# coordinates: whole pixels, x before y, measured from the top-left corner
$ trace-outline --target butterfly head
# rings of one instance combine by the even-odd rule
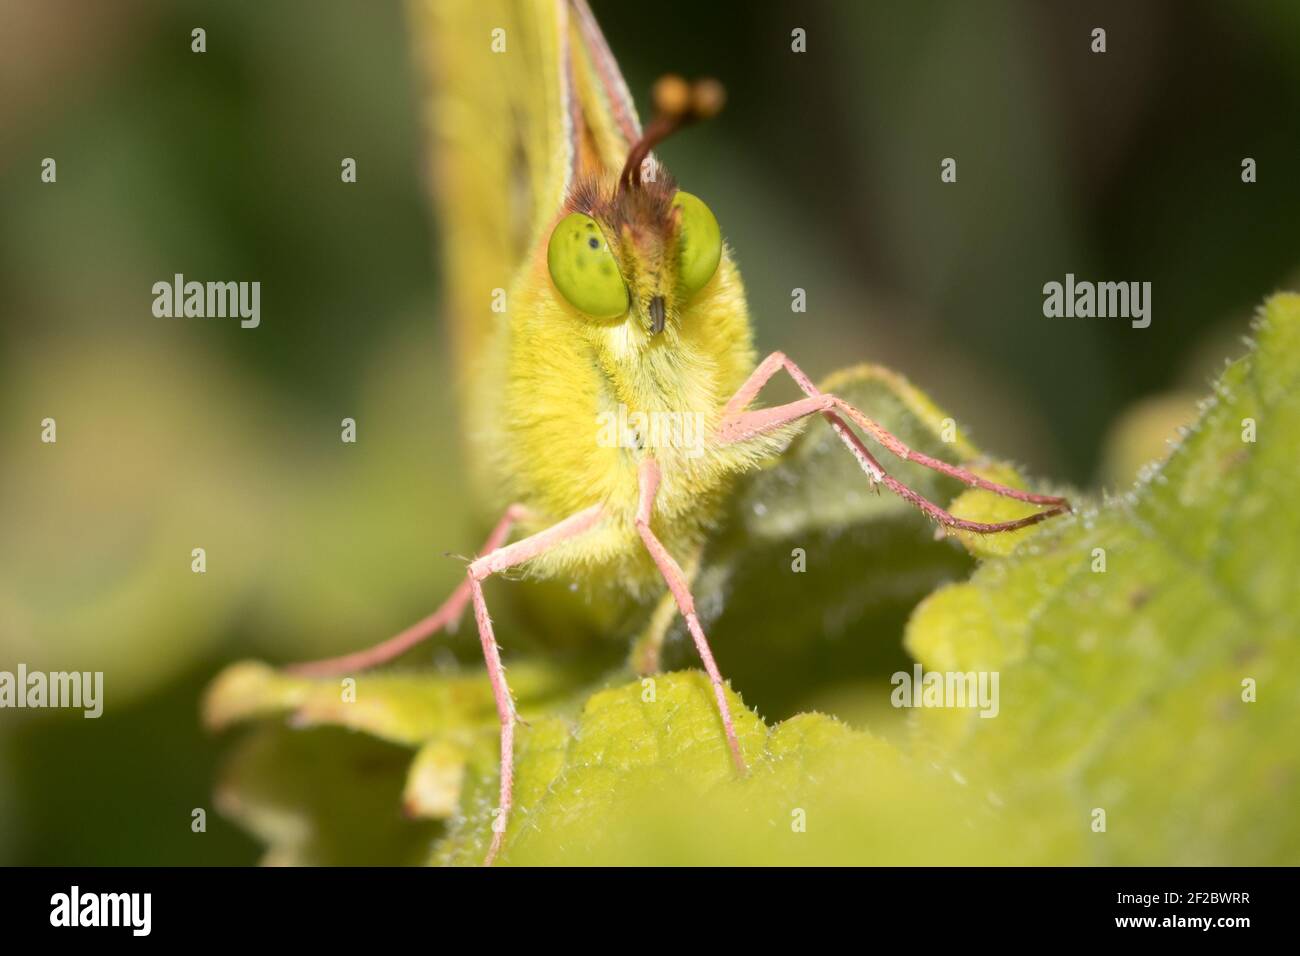
[[[725,98],[719,83],[707,80],[690,85],[678,77],[664,77],[655,86],[656,117],[630,152],[616,184],[583,179],[571,192],[565,214],[552,233],[548,246],[548,266],[555,288],[572,307],[597,322],[629,322],[642,333],[637,338],[648,343],[679,321],[691,299],[711,281],[721,257],[722,241],[717,221],[706,205],[694,195],[678,189],[674,180],[650,155],[652,148],[681,126],[715,115]]]

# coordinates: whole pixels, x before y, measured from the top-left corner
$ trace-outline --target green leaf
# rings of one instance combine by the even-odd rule
[[[740,779],[731,765],[707,677],[695,671],[672,673],[593,694],[573,728],[558,720],[521,729],[515,811],[501,862],[519,864],[622,864],[679,865],[773,863],[823,864],[944,862],[953,864],[1004,859],[1009,840],[989,806],[951,777],[911,760],[887,743],[819,714],[804,714],[770,728],[730,695],[750,773]],[[490,817],[496,802],[495,766],[480,766],[466,795],[466,816],[434,854],[434,862],[472,864],[481,861],[490,837]]]
[[[330,798],[320,788],[332,791],[347,768],[334,768],[326,784],[309,764],[322,754],[320,739],[337,740],[336,728],[365,733],[367,738],[399,746],[381,749],[382,763],[397,767],[396,783],[381,814],[371,819],[374,808],[367,795],[366,809],[352,814],[351,830],[366,833],[401,809],[409,819],[444,819],[456,812],[469,761],[494,750],[499,727],[491,688],[483,674],[457,675],[408,671],[366,672],[343,678],[309,678],[284,673],[257,662],[231,664],[210,686],[203,703],[203,722],[214,731],[243,722],[274,719],[281,725],[246,742],[221,779],[222,808],[271,845],[274,856],[297,860],[315,856],[336,859],[340,839],[354,834],[332,834],[326,809],[347,812],[351,779],[343,779],[344,789]],[[510,677],[521,715],[527,719],[578,706],[575,691],[590,674],[539,664],[526,664],[511,669]],[[381,826],[372,843],[382,848],[389,833]],[[299,787],[289,777],[302,771],[309,780]],[[414,851],[413,859],[424,860],[425,851]],[[357,733],[345,739],[363,740]],[[417,748],[413,761],[408,748]]]
[[[1128,864],[1293,864],[1300,860],[1300,763],[1294,741],[1300,736],[1300,616],[1295,597],[1300,578],[1300,512],[1293,493],[1300,457],[1300,295],[1280,295],[1269,301],[1258,319],[1256,352],[1227,369],[1197,422],[1162,468],[1153,468],[1131,493],[1048,528],[1008,560],[984,564],[969,582],[944,588],[926,600],[911,620],[906,645],[928,670],[1000,672],[1001,710],[988,721],[960,711],[926,711],[919,750],[992,790],[1054,862]],[[1106,833],[1092,832],[1095,809],[1106,811]],[[1255,681],[1258,702],[1243,701],[1243,681]],[[1253,420],[1257,440],[1242,440]]]
[[[931,858],[955,863],[997,858],[1008,843],[991,808],[948,774],[911,760],[889,744],[822,715],[804,714],[771,728],[730,695],[750,773],[739,779],[732,768],[708,678],[695,671],[660,676],[551,702],[552,716],[538,715],[535,700],[522,696],[516,755],[515,808],[502,863],[614,863],[635,860],[668,864],[775,861],[833,864],[871,858],[880,862],[919,863]],[[217,805],[268,844],[268,863],[480,863],[486,851],[497,804],[497,722],[483,710],[491,692],[486,679],[404,673],[357,682],[357,703],[340,703],[337,679],[286,677],[260,665],[237,664],[216,682],[206,701],[206,720],[214,727],[281,714],[290,718],[282,725],[261,726],[237,747],[218,788]],[[522,667],[511,670],[521,687],[557,687]],[[445,829],[417,823],[420,817],[449,817]],[[904,823],[925,820],[923,832],[909,834]],[[385,702],[361,710],[362,694]],[[428,714],[430,701],[440,701],[443,713]],[[342,733],[334,723],[367,733]]]
[[[203,706],[204,722],[215,731],[254,718],[285,715],[295,728],[329,725],[365,732],[392,743],[411,745],[499,726],[492,692],[482,674],[452,675],[406,670],[373,671],[335,678],[302,677],[276,670],[259,662],[240,662],[225,669],[208,689]],[[562,698],[575,687],[576,676],[539,663],[511,668],[510,682],[525,716]]]

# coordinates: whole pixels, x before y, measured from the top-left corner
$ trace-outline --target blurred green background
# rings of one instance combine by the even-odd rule
[[[480,542],[457,465],[453,383],[440,326],[436,223],[426,199],[418,87],[401,5],[351,2],[0,2],[0,669],[104,670],[106,714],[93,722],[72,711],[0,711],[0,863],[247,863],[260,856],[255,843],[211,811],[211,785],[223,744],[200,731],[197,696],[221,665],[247,655],[282,661],[358,648],[426,614],[464,573],[459,560]],[[982,447],[1025,463],[1030,472],[1095,490],[1123,487],[1184,420],[1265,295],[1300,280],[1300,5],[1277,2],[1043,4],[1030,2],[610,3],[592,3],[639,102],[658,73],[715,74],[729,87],[730,104],[719,120],[667,144],[661,153],[684,186],[711,203],[746,277],[761,350],[784,349],[815,375],[864,359],[896,367],[962,419]],[[189,278],[261,281],[262,327],[243,331],[234,320],[154,319],[151,286],[179,271]],[[1065,276],[1153,283],[1153,325],[1139,331],[1120,320],[1043,318],[1041,286]],[[434,654],[448,668],[476,653],[463,633]],[[358,420],[358,444],[339,442],[341,418]],[[940,159],[957,158],[958,183],[940,183]],[[1092,27],[1108,29],[1108,52],[1090,53]],[[357,159],[358,183],[340,183],[341,158]],[[44,417],[58,420],[58,444],[39,442]],[[808,30],[808,53],[790,53],[792,28]],[[190,53],[190,29],[207,29],[207,53]],[[807,289],[808,313],[790,313],[792,288]],[[207,574],[190,573],[193,547],[207,549]],[[1258,183],[1240,182],[1244,156],[1258,160]],[[208,809],[207,833],[191,833],[191,810]],[[40,182],[43,158],[57,160],[57,184]]]

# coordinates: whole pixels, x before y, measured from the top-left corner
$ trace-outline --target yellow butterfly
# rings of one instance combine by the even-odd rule
[[[883,484],[946,526],[978,532],[1011,531],[1069,509],[1065,499],[1013,490],[912,450],[862,412],[818,387],[780,351],[757,362],[742,282],[709,206],[679,186],[650,151],[667,135],[722,108],[719,85],[667,77],[654,88],[655,119],[643,130],[627,86],[585,0],[420,0],[412,10],[431,79],[432,178],[440,209],[457,368],[462,372],[463,419],[478,487],[501,516],[464,582],[436,612],[392,639],[356,654],[296,666],[299,673],[339,673],[387,662],[456,620],[472,601],[501,725],[500,798],[488,863],[499,853],[511,807],[515,711],[485,601],[483,581],[519,565],[540,577],[609,582],[638,597],[666,589],[683,617],[715,690],[722,728],[738,771],[745,769],[720,675],[695,610],[683,559],[692,564],[736,477],[777,456],[801,421],[816,414],[827,420],[871,481]],[[986,524],[959,519],[889,476],[849,423],[894,454],[984,489],[1044,507],[1020,520]],[[806,396],[775,408],[750,408],[769,378],[785,371]],[[657,667],[657,647],[638,656],[646,669]]]

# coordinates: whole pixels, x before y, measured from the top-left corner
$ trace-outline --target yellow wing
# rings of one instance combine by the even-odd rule
[[[497,336],[505,334],[502,305],[492,290],[508,290],[521,265],[553,223],[576,173],[620,168],[641,127],[618,66],[584,0],[412,0],[418,57],[429,85],[427,126],[431,134],[430,180],[438,212],[447,284],[446,309],[464,401],[472,406],[485,376],[480,374]]]

